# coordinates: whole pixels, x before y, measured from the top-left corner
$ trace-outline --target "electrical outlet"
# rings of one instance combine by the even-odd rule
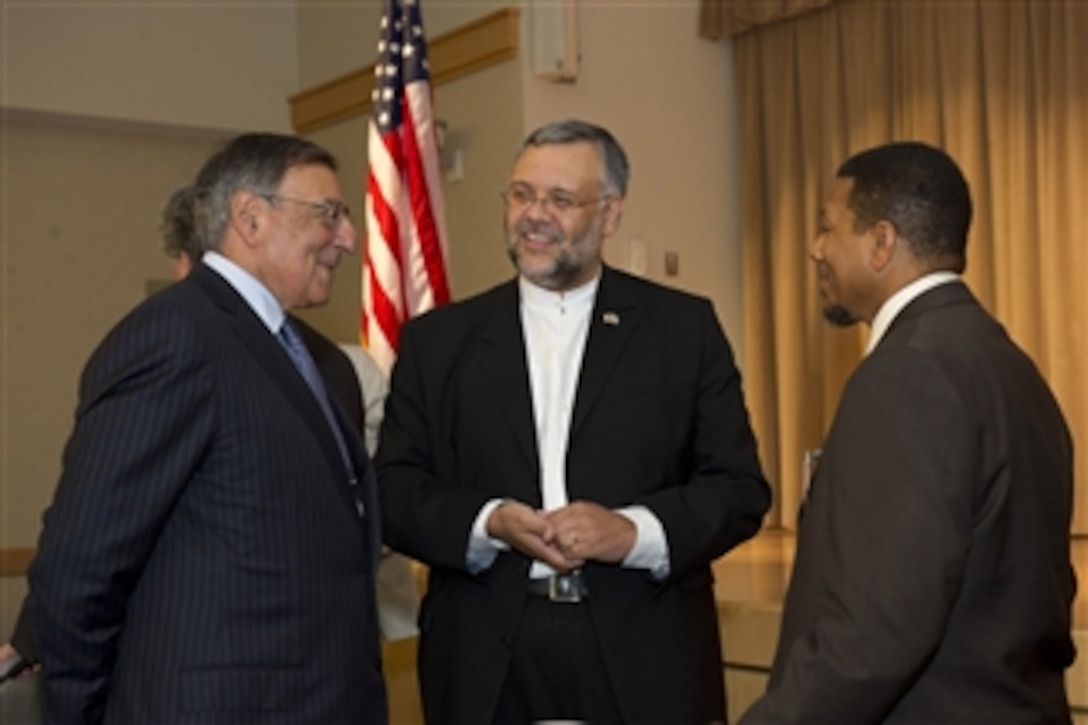
[[[665,257],[665,274],[668,276],[677,276],[679,269],[679,257],[677,252],[666,252]]]

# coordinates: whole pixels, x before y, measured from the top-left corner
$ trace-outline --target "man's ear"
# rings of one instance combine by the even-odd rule
[[[231,200],[229,225],[237,236],[244,241],[247,246],[255,246],[259,233],[267,222],[268,205],[263,198],[249,190],[244,189],[237,192]]]
[[[879,271],[884,270],[894,257],[899,241],[898,231],[893,223],[886,220],[875,222],[872,228],[871,264],[874,270]]]
[[[615,197],[608,200],[603,211],[604,216],[601,230],[603,238],[607,238],[613,235],[619,228],[623,213],[624,203],[624,197]]]

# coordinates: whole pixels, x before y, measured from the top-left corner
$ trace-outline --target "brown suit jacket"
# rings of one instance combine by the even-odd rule
[[[1069,722],[1062,672],[1075,658],[1070,635],[1070,608],[1075,588],[1069,543],[1073,479],[1071,438],[1059,407],[1036,367],[960,283],[933,288],[909,304],[849,380],[820,459],[801,521],[796,560],[768,693],[745,715],[744,723],[1014,723]]]

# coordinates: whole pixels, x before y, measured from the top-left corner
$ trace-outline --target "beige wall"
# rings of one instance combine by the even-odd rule
[[[288,98],[297,88],[297,23],[293,3],[232,3],[221,0],[150,0],[110,3],[97,0],[67,0],[61,3],[3,3],[2,37],[3,102],[4,107],[93,117],[211,128],[290,130]]]
[[[375,62],[382,5],[381,1],[332,3],[327,0],[296,0],[298,8],[298,76],[300,89],[306,89],[321,84]],[[430,39],[458,28],[482,16],[502,8],[519,5],[519,0],[423,0],[425,32]]]
[[[40,526],[40,513],[50,498],[60,471],[60,452],[71,425],[79,370],[98,341],[121,316],[144,297],[147,279],[168,277],[168,264],[157,243],[157,211],[171,191],[193,175],[216,141],[212,137],[129,126],[78,124],[55,117],[8,113],[3,123],[3,214],[0,229],[0,296],[4,301],[0,323],[0,367],[3,371],[0,452],[0,548],[34,547]],[[8,632],[23,585],[22,581],[0,578],[0,632]]]
[[[459,299],[484,290],[513,276],[513,266],[506,255],[502,232],[503,211],[499,193],[508,183],[511,163],[524,134],[523,110],[517,100],[523,93],[521,72],[517,62],[511,61],[440,88],[436,96],[437,113],[448,122],[447,146],[462,153],[464,180],[445,184],[453,292]]]

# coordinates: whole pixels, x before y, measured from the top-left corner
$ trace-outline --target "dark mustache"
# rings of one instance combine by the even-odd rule
[[[541,220],[523,219],[516,224],[515,228],[516,232],[520,234],[535,233],[542,234],[552,239],[558,238],[561,234],[561,230],[553,223]]]

